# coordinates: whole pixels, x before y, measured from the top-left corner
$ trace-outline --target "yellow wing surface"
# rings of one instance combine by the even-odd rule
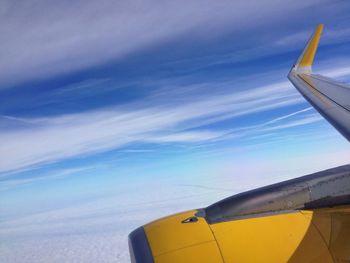
[[[140,227],[129,235],[129,246],[132,263],[181,263],[186,262],[197,263],[253,263],[257,262],[272,263],[286,262],[291,263],[343,263],[350,262],[350,165],[346,165],[242,193],[227,198],[204,208],[185,212],[163,218]],[[319,25],[299,58],[289,73],[288,77],[301,94],[345,137],[350,141],[350,89],[345,85],[312,73],[312,64],[324,25]]]
[[[257,217],[240,220],[235,220],[214,224],[208,224],[204,218],[199,218],[197,223],[182,223],[182,220],[195,215],[198,211],[190,211],[156,221],[145,226],[144,228],[153,257],[151,262],[163,263],[194,262],[212,263],[227,262],[250,263],[262,262],[266,263],[281,262],[295,263],[299,262],[328,263],[337,263],[350,262],[350,207],[343,206],[338,208],[313,210],[315,211],[303,210],[274,215]]]

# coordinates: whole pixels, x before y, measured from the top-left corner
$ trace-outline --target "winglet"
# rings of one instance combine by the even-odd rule
[[[310,69],[312,65],[314,58],[319,42],[323,29],[323,24],[319,24],[316,29],[312,36],[308,42],[302,53],[297,61],[296,65],[295,63],[295,68],[300,69],[298,68]]]

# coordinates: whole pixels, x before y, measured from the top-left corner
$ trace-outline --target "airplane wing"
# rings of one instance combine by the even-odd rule
[[[314,108],[327,120],[350,142],[350,86],[325,77],[312,72],[312,66],[314,58],[323,29],[323,25],[322,24],[317,27],[315,32],[307,44],[304,50],[299,58],[292,68],[288,76],[289,79],[297,89]]]
[[[246,263],[261,262],[314,263],[318,262],[327,263],[333,263],[350,262],[350,165],[346,165],[242,193],[232,196],[206,207],[169,216],[149,223],[133,231],[129,236],[129,246],[132,263],[181,263],[185,262],[206,263]]]
[[[129,246],[132,263],[180,263],[184,262],[217,263],[271,262],[306,263],[331,263],[350,262],[350,164],[316,173],[234,195],[204,208],[189,211],[169,216],[155,221],[138,228],[129,235]],[[300,92],[336,129],[350,141],[350,89],[346,85],[312,73],[311,67],[323,27],[319,25],[300,57],[292,68],[288,76],[291,81]]]

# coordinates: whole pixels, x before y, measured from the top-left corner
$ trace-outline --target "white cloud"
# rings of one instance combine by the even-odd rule
[[[254,26],[263,24],[272,20],[277,20],[286,14],[290,15],[294,12],[320,1],[289,1],[267,0],[255,1],[248,5],[246,1],[154,1],[150,0],[144,1],[133,0],[129,1],[59,1],[49,2],[41,0],[18,2],[7,0],[0,2],[0,40],[1,44],[0,55],[0,82],[3,87],[26,80],[36,78],[46,78],[57,74],[68,73],[114,60],[122,58],[127,55],[154,45],[158,45],[183,35],[190,34],[192,38],[199,39],[211,38],[226,31],[238,31],[248,26]]]
[[[225,135],[225,132],[202,131],[194,131],[196,132],[190,131],[192,132],[180,132],[172,134],[166,135],[160,135],[154,138],[150,139],[150,141],[155,142],[185,142],[183,143],[190,142],[198,142],[212,140],[222,136]]]
[[[333,78],[348,77],[350,76],[350,66],[347,66],[343,67],[339,67],[331,69],[321,71],[320,74],[325,76]]]
[[[284,120],[292,117],[299,114],[309,111],[313,109],[312,107],[307,107],[307,108],[291,113],[277,118],[273,119],[272,120],[265,123],[264,125],[268,125]]]
[[[348,28],[329,28],[325,24],[325,29],[320,43],[321,45],[326,44],[334,44],[343,42],[348,40],[349,39],[350,31]],[[288,46],[295,45],[303,43],[306,44],[306,41],[309,39],[313,32],[314,28],[310,28],[309,30],[305,31],[303,31],[288,35],[281,38],[274,42],[275,46]]]
[[[86,166],[88,167],[83,167],[66,169],[55,171],[54,173],[50,173],[30,178],[12,179],[0,181],[0,190],[4,190],[22,185],[34,183],[41,181],[55,179],[60,179],[80,172],[88,170],[93,168]]]
[[[262,131],[272,131],[284,129],[291,128],[304,125],[309,124],[323,120],[324,120],[323,117],[318,114],[312,114],[314,115],[307,116],[301,119],[292,121],[285,124],[277,125],[270,127],[263,128]]]
[[[324,121],[324,119],[317,113],[308,114],[296,117],[298,115],[300,115],[313,109],[312,106],[304,109],[300,110],[284,115],[263,123],[248,126],[244,126],[234,129],[226,131],[220,134],[217,134],[216,138],[211,139],[214,140],[226,140],[232,138],[241,138],[258,139],[265,138],[264,142],[274,141],[279,135],[277,132],[284,129],[291,128],[316,123],[314,122]],[[304,132],[299,135],[304,136]],[[271,132],[274,131],[274,133]]]

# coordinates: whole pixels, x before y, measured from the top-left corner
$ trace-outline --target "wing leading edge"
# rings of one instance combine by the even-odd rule
[[[321,23],[316,29],[301,55],[290,71],[288,77],[289,79],[297,89],[312,106],[327,120],[350,142],[350,86],[325,77],[312,72],[312,67],[313,61],[318,45],[323,30],[323,26]]]

